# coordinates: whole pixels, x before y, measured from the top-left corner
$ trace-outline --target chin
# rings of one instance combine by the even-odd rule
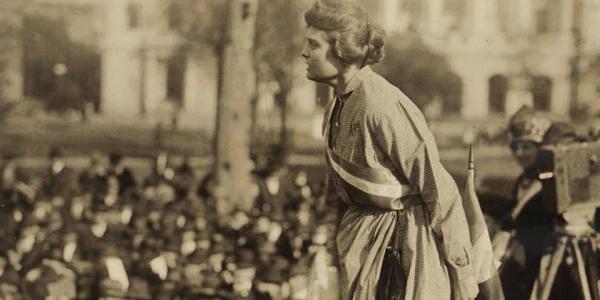
[[[330,78],[331,77],[324,78],[326,77],[316,76],[315,74],[307,73],[306,75],[307,79],[320,83],[325,83],[329,82]]]

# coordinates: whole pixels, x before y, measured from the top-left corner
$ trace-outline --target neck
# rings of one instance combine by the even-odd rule
[[[329,82],[328,81],[328,85],[334,88],[336,94],[339,95],[343,93],[351,79],[361,70],[357,65],[351,65],[339,71],[341,72]]]

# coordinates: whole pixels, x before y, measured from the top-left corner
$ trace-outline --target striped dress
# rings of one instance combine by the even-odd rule
[[[383,258],[397,224],[401,238],[401,255],[406,282],[399,282],[406,290],[405,299],[466,299],[476,293],[477,286],[470,268],[471,250],[468,227],[457,187],[453,179],[440,163],[436,144],[421,112],[403,93],[369,68],[364,66],[350,81],[343,92],[328,104],[323,128],[327,143],[329,177],[341,202],[340,221],[336,240],[339,258],[342,298],[360,300],[375,299]]]

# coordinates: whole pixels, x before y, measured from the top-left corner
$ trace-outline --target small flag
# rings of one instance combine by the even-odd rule
[[[504,299],[501,285],[499,281],[495,265],[492,245],[483,213],[481,209],[477,195],[475,191],[474,172],[474,162],[472,145],[470,144],[468,165],[466,181],[464,190],[463,205],[469,226],[471,243],[472,243],[473,261],[474,272],[479,286],[480,293],[477,299]]]

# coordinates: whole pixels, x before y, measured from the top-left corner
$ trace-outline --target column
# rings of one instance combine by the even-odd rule
[[[467,69],[460,74],[463,80],[463,92],[461,108],[461,115],[468,119],[481,119],[488,115],[489,104],[488,93],[488,77],[486,73],[481,70],[477,70],[474,66],[476,62],[475,60],[471,65],[472,67]]]
[[[397,28],[398,26],[400,15],[400,5],[405,1],[399,0],[380,0],[380,5],[381,25],[387,32],[391,32],[396,31],[402,28]]]
[[[559,27],[558,37],[562,43],[570,43],[572,37],[573,15],[574,17],[573,4],[573,0],[562,0],[559,2],[560,7],[559,12],[560,12]]]
[[[135,116],[139,115],[140,109],[140,77],[139,75],[140,63],[135,52],[124,49],[115,48],[117,49],[105,49],[102,54],[101,79],[101,112],[107,116]]]
[[[445,28],[444,7],[443,0],[424,0],[423,7],[423,12],[422,21],[424,32],[425,34],[435,38],[441,36],[444,32]]]
[[[302,59],[296,60],[295,69],[295,74],[291,90],[288,101],[289,101],[291,114],[304,115],[313,113],[316,107],[317,96],[316,93],[315,84],[306,78],[305,66]]]
[[[24,79],[23,58],[23,53],[22,44],[18,40],[18,35],[15,39],[9,42],[10,44],[3,48],[5,52],[1,54],[3,58],[5,65],[1,75],[2,79],[6,81],[2,89],[2,97],[11,100],[18,100],[23,97],[24,89],[23,83]]]
[[[142,108],[141,99],[141,64],[138,37],[127,31],[127,21],[125,11],[127,2],[122,0],[107,0],[98,5],[102,15],[102,34],[99,47],[102,52],[101,67],[101,98],[100,109],[102,114],[108,117],[138,117]]]
[[[534,22],[534,7],[531,0],[521,0],[517,2],[516,6],[513,11],[517,17],[516,21],[517,27],[517,35],[522,36],[529,36],[533,30]]]
[[[288,113],[289,127],[294,129],[294,131],[312,134],[314,125],[309,126],[307,125],[314,121],[314,116],[322,114],[318,111],[315,83],[305,78],[301,78],[296,80],[289,96],[291,104],[288,108],[289,109]]]
[[[210,49],[204,49],[202,50],[192,50],[188,55],[186,59],[186,65],[184,79],[184,91],[183,110],[180,119],[180,123],[183,127],[194,128],[201,128],[212,135],[214,131],[216,119],[218,72],[217,58]]]
[[[571,87],[570,77],[568,73],[564,73],[562,74],[557,74],[552,77],[552,81],[553,83],[552,87],[551,106],[551,111],[556,114],[566,116],[568,116],[570,111],[571,97],[570,91]]]
[[[600,17],[600,1],[594,0],[586,0],[588,1],[583,1],[582,6],[583,6],[581,15],[582,19],[581,25],[582,25],[583,52],[586,54],[591,54],[600,52],[600,33],[598,29],[598,21]]]
[[[149,115],[155,115],[159,116],[166,100],[167,96],[167,69],[166,62],[160,58],[159,53],[149,50],[145,56],[145,87],[144,99],[146,111]],[[144,59],[143,55],[140,59]]]

